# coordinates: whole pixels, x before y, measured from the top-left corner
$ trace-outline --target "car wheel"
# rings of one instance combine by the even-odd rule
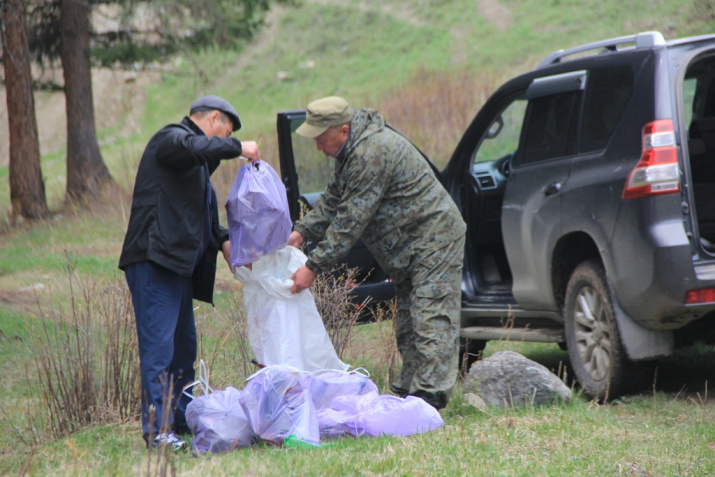
[[[631,363],[622,344],[616,320],[611,296],[607,283],[603,266],[600,262],[590,260],[582,263],[576,267],[569,281],[566,292],[564,313],[566,342],[569,356],[574,373],[585,393],[589,396],[604,402],[624,393]]]
[[[485,349],[487,342],[482,340],[475,340],[463,338],[460,338],[459,358],[460,370],[461,376],[466,376],[473,363],[481,359],[483,350]]]

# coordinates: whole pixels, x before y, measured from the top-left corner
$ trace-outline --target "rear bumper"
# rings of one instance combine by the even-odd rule
[[[619,238],[617,234],[611,248],[613,255],[608,272],[616,299],[623,311],[637,324],[647,329],[656,330],[672,330],[680,328],[692,321],[715,309],[715,303],[685,305],[685,298],[688,291],[703,288],[715,287],[715,262],[696,264],[693,260],[692,248],[683,228],[681,219],[655,224],[638,240]]]

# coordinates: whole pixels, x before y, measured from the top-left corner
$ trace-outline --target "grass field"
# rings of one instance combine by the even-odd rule
[[[123,192],[83,209],[64,206],[64,146],[43,150],[43,170],[53,217],[40,223],[0,224],[0,360],[6,365],[0,379],[0,475],[506,475],[540,476],[569,475],[703,476],[715,474],[715,401],[709,388],[715,375],[715,349],[698,344],[658,363],[658,373],[650,392],[600,405],[583,398],[575,386],[573,403],[550,407],[481,412],[465,403],[458,388],[443,414],[445,426],[431,433],[407,438],[343,439],[314,450],[260,445],[223,455],[206,456],[146,454],[137,415],[80,428],[67,436],[56,438],[48,431],[35,358],[77,330],[73,320],[107,304],[105,290],[114,290],[113,304],[121,305],[123,278],[116,265],[126,226],[135,169],[145,143],[157,128],[186,114],[191,99],[203,94],[221,94],[236,106],[246,127],[237,136],[244,139],[260,138],[264,156],[277,167],[275,112],[304,107],[309,100],[334,93],[346,97],[354,107],[374,106],[443,167],[462,132],[485,99],[506,77],[532,67],[553,50],[645,30],[660,30],[668,39],[714,31],[713,1],[605,1],[594,4],[575,0],[521,1],[363,0],[359,2],[307,0],[271,13],[266,30],[242,51],[208,51],[176,59],[142,88],[145,101],[130,113],[137,126],[130,135],[123,126],[130,119],[124,114],[100,131],[102,155]],[[241,289],[222,262],[218,272],[216,308],[196,303],[202,357],[210,365],[212,386],[216,389],[231,385],[239,388],[251,368],[243,356],[234,325],[240,318]],[[344,360],[367,369],[384,393],[398,364],[388,322],[358,326]],[[484,354],[510,348],[554,370],[569,368],[567,354],[554,345],[490,342]],[[213,176],[219,197],[225,197],[237,168],[228,163]],[[8,167],[0,167],[0,212],[9,215]],[[37,332],[45,322],[58,331],[46,341],[38,341]]]

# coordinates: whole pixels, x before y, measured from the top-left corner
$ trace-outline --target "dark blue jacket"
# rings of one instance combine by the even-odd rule
[[[223,159],[235,158],[241,154],[242,149],[240,141],[234,138],[207,137],[191,119],[185,117],[181,123],[167,125],[153,136],[147,145],[139,165],[135,183],[130,217],[119,263],[120,270],[136,262],[151,261],[182,276],[192,277],[194,298],[203,301],[212,303],[216,269],[216,258],[221,245],[228,239],[228,231],[219,225],[218,210],[216,196],[210,181],[210,176]],[[207,216],[206,211],[210,195],[211,234],[200,261],[196,262]]]

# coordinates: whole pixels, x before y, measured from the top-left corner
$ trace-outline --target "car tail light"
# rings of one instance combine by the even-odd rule
[[[715,302],[715,288],[704,288],[706,289],[691,290],[686,293],[685,304],[694,304],[711,303]]]
[[[674,127],[671,118],[647,123],[643,128],[642,137],[642,154],[639,161],[629,175],[623,192],[622,199],[631,199],[662,194],[676,193],[680,191],[680,183],[677,152]]]

